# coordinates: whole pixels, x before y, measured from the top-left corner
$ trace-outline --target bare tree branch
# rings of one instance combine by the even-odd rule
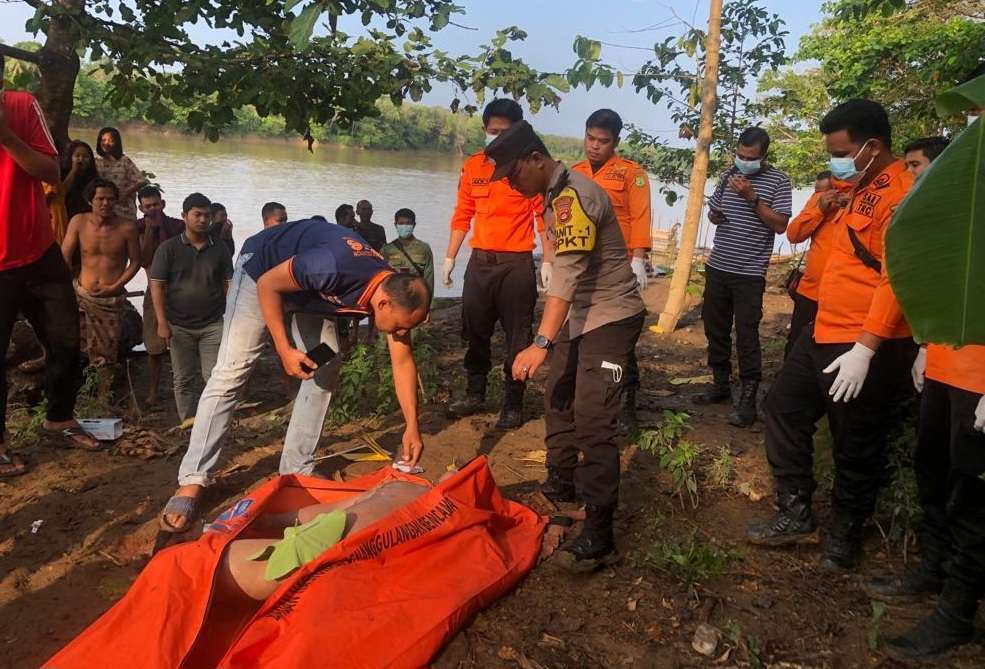
[[[0,44],[0,54],[19,60],[38,64],[40,60],[39,53],[28,51],[14,47],[8,46],[4,44]]]

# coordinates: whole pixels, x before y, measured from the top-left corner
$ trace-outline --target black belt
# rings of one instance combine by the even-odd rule
[[[477,262],[488,264],[505,264],[526,261],[532,261],[532,251],[522,252],[496,252],[479,249],[473,249],[472,256]]]

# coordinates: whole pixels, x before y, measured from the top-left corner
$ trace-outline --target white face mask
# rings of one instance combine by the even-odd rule
[[[488,146],[498,137],[498,134],[494,134],[486,133],[485,136],[485,145]]]

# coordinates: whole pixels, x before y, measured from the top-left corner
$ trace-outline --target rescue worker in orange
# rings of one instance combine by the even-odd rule
[[[484,403],[489,372],[492,368],[491,339],[498,321],[506,337],[506,358],[503,365],[505,390],[502,409],[496,427],[500,429],[514,429],[523,423],[522,411],[525,382],[512,379],[513,357],[531,344],[534,309],[537,299],[537,285],[532,251],[535,247],[535,218],[541,237],[545,263],[553,262],[553,248],[546,240],[540,215],[543,207],[543,197],[525,198],[504,180],[491,181],[495,166],[480,150],[465,162],[460,177],[456,207],[451,220],[451,232],[443,269],[443,283],[447,287],[454,285],[452,276],[459,250],[470,231],[472,252],[465,273],[462,297],[463,338],[467,344],[464,365],[467,376],[466,395],[449,406],[448,415],[457,418],[481,412]],[[483,119],[487,145],[524,116],[516,101],[496,98],[484,108]]]
[[[794,307],[784,357],[788,356],[794,344],[805,327],[814,321],[817,311],[817,300],[821,276],[827,261],[835,231],[833,220],[838,209],[846,205],[851,183],[837,182],[833,185],[830,171],[826,170],[818,173],[815,183],[815,190],[800,213],[788,224],[786,235],[791,244],[799,244],[810,240],[810,245],[803,258],[803,271],[793,295]]]
[[[875,577],[862,584],[869,598],[898,604],[938,596],[935,610],[906,633],[886,641],[888,655],[902,661],[936,659],[973,639],[975,614],[985,590],[985,460],[985,345],[969,345],[957,349],[932,343],[920,349],[911,371],[914,387],[921,396],[914,466],[922,514],[919,530],[920,562],[910,564],[903,574]],[[904,150],[906,166],[917,178],[943,152],[948,142],[938,136],[911,141]]]
[[[641,292],[647,287],[646,259],[651,247],[651,228],[652,220],[650,187],[648,175],[640,165],[617,154],[623,123],[619,114],[610,109],[599,109],[590,115],[586,121],[584,144],[587,159],[577,163],[570,170],[579,172],[592,179],[605,190],[613,206],[630,258],[631,266]],[[637,426],[636,397],[639,384],[638,362],[634,351],[627,366],[620,420],[625,428],[633,429]],[[542,278],[546,289],[549,283],[552,266],[545,262],[542,267]]]
[[[766,399],[766,448],[775,483],[777,512],[766,521],[752,525],[746,534],[751,542],[771,546],[801,542],[817,529],[810,499],[816,487],[813,472],[813,437],[817,422],[827,414],[832,436],[835,471],[832,499],[833,523],[825,538],[820,564],[824,570],[852,570],[861,554],[863,524],[872,515],[885,466],[888,443],[899,420],[898,410],[911,391],[909,373],[917,351],[885,271],[883,238],[894,211],[913,183],[913,177],[891,150],[891,129],[885,109],[876,102],[856,98],[836,106],[820,121],[833,177],[854,183],[848,204],[835,217],[836,235],[820,284],[817,316],[813,326],[805,329],[786,359]]]

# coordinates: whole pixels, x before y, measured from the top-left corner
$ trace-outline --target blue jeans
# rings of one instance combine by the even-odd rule
[[[266,344],[266,328],[257,298],[256,283],[242,268],[252,254],[240,254],[227,295],[223,334],[216,363],[200,398],[188,448],[179,469],[178,485],[207,485],[221,451],[221,441],[227,430],[241,393]],[[311,474],[314,465],[309,461],[315,452],[341,364],[340,356],[317,371],[315,377],[302,382],[295,401],[284,444],[279,470],[281,474]],[[297,348],[306,351],[324,342],[338,352],[339,346],[335,322],[318,316],[294,314],[291,330]]]

